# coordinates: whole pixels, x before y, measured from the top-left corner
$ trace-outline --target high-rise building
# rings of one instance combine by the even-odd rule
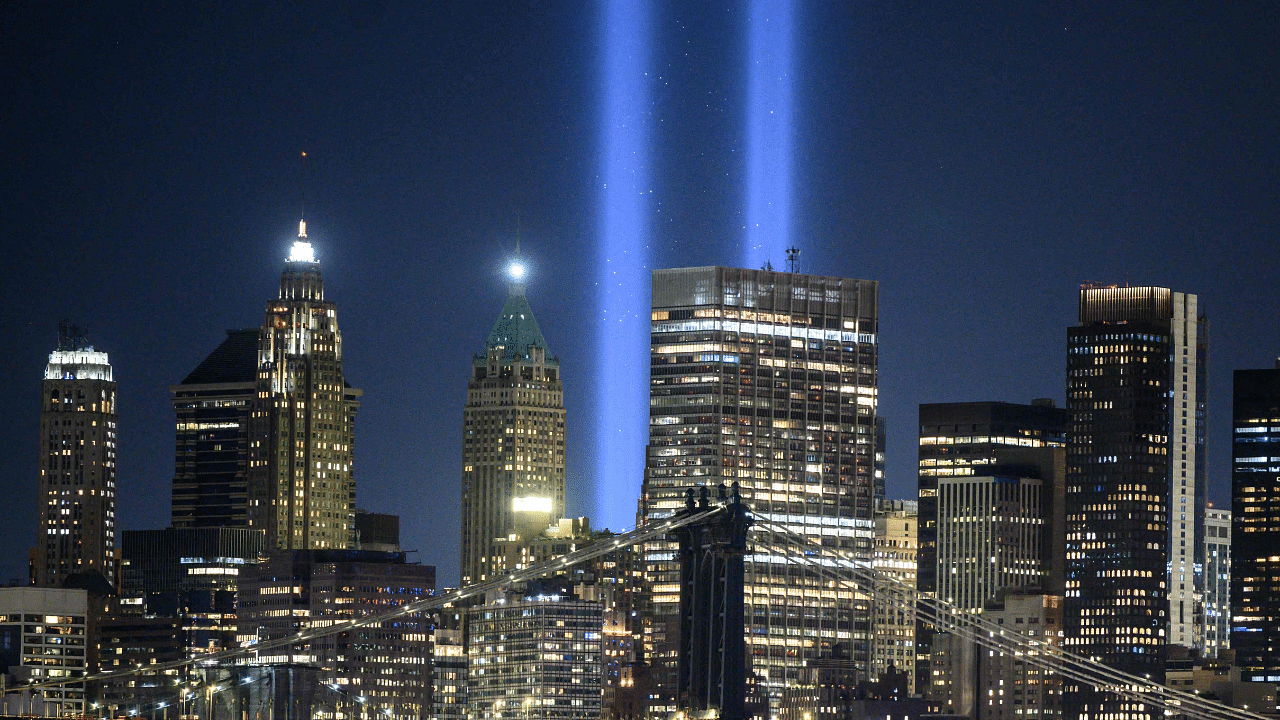
[[[282,274],[278,298],[267,304],[266,318],[259,336],[257,390],[252,412],[249,457],[249,526],[266,531],[268,549],[343,549],[354,544],[355,487],[353,461],[354,421],[362,391],[349,387],[344,378],[342,340],[336,317],[336,304],[325,299],[320,265],[306,233],[305,222],[300,222],[299,232]]]
[[[1021,586],[1037,586],[1053,594],[1062,594],[1064,458],[1069,411],[1054,407],[1052,400],[1035,400],[1029,405],[1000,402],[979,402],[924,404],[920,405],[918,457],[919,518],[917,590],[926,597],[938,597],[939,574],[939,483],[949,479],[965,480],[980,476],[1037,479],[1041,481],[1040,513],[1043,535],[1040,543],[1041,567],[1047,571],[1042,579],[1027,577]],[[932,626],[922,621],[916,626],[916,687],[922,691],[932,685]],[[987,597],[980,597],[973,606],[980,611]]]
[[[477,720],[526,717],[538,720],[587,720],[601,717],[602,690],[601,629],[604,620],[601,602],[580,599],[568,579],[554,578],[532,582],[518,592],[492,592],[486,603],[468,610],[468,716]]]
[[[6,676],[5,685],[10,687],[85,676],[90,667],[87,660],[89,599],[85,590],[54,588],[0,587],[0,671]],[[35,696],[19,700],[24,707],[9,707],[6,714],[54,717],[83,716],[86,712],[84,682],[73,682],[35,690]]]
[[[247,566],[241,576],[237,604],[240,643],[285,637],[300,632],[382,612],[429,597],[435,589],[435,567],[406,562],[404,553],[346,550],[280,551],[259,564]],[[320,667],[320,678],[340,691],[343,698],[316,712],[320,720],[344,720],[376,716],[405,720],[417,720],[430,712],[432,622],[425,612],[319,638],[309,643],[264,651],[253,660],[262,664],[302,663]]]
[[[1060,676],[1024,659],[1024,653],[1004,653],[985,648],[977,648],[975,653],[978,665],[977,704],[975,720],[1048,720],[1062,716],[1062,680]],[[984,617],[988,622],[1002,627],[1006,633],[1025,636],[1029,641],[1061,650],[1063,640],[1063,597],[1056,595],[1043,595],[1036,593],[1002,592],[989,601],[984,610]],[[1050,655],[1055,651],[1032,649],[1025,652]]]
[[[1233,408],[1231,574],[1230,601],[1232,616],[1230,642],[1244,681],[1263,682],[1280,682],[1280,600],[1280,505],[1275,502],[1280,496],[1280,365],[1273,369],[1239,370],[1234,371]]]
[[[684,505],[684,490],[695,485],[740,484],[742,497],[758,521],[751,532],[746,563],[747,648],[754,671],[776,708],[785,685],[799,680],[806,659],[837,656],[836,645],[864,677],[870,672],[870,605],[867,596],[836,586],[768,544],[777,538],[764,525],[777,522],[804,534],[834,556],[871,560],[874,530],[875,417],[878,400],[878,284],[871,281],[759,270],[701,267],[654,271],[652,294],[650,435],[644,484],[637,514],[641,523],[667,518]],[[673,542],[646,543],[640,564],[652,591],[643,632],[652,657],[653,711],[676,711],[673,693],[679,593]]]
[[[981,613],[987,601],[1003,590],[1042,586],[1046,572],[1045,554],[1042,545],[1044,534],[1045,483],[1039,479],[982,475],[939,478],[937,492],[937,574],[936,597],[965,612]]]
[[[914,588],[916,584],[917,558],[918,502],[897,500],[879,503],[875,520],[875,543],[873,567],[880,577],[892,578],[907,587]],[[905,672],[907,677],[907,693],[915,696],[915,649],[916,615],[914,607],[904,607],[887,601],[874,604],[872,652],[872,676],[878,678],[890,672]]]
[[[40,425],[40,466],[38,504],[38,537],[32,553],[32,575],[35,586],[60,587],[69,574],[98,573],[111,583],[116,584],[117,564],[115,511],[116,488],[116,386],[107,353],[94,350],[80,328],[64,322],[60,325],[58,348],[49,355],[42,385]]]
[[[1217,658],[1230,647],[1231,610],[1230,593],[1232,567],[1231,552],[1232,514],[1230,510],[1215,509],[1211,506],[1206,509],[1205,520],[1204,576],[1205,580],[1204,602],[1206,618],[1205,624],[1204,657]]]
[[[563,516],[565,488],[565,414],[559,360],[551,355],[526,296],[525,267],[516,260],[509,268],[512,282],[500,315],[488,336],[484,353],[475,355],[464,414],[461,532],[461,578],[464,585],[492,578],[496,541],[514,534],[538,533]]]
[[[1067,649],[1122,670],[1163,682],[1168,645],[1203,648],[1202,541],[1205,502],[1204,425],[1207,322],[1199,314],[1196,296],[1156,287],[1084,287],[1080,293],[1079,324],[1068,329],[1067,402],[1072,415],[1068,441],[1065,629]],[[1085,718],[1148,718],[1160,713],[1154,706],[1132,702],[1068,681],[1064,705]]]
[[[227,338],[178,384],[170,387],[176,417],[175,436],[175,473],[172,489],[172,525],[176,528],[246,527],[248,523],[248,490],[251,414],[257,392],[260,329],[227,330]]]

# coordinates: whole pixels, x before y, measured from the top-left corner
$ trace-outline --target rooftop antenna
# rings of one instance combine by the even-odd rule
[[[518,260],[521,254],[520,250],[521,230],[520,212],[517,210],[517,220],[515,256]]]
[[[787,265],[787,271],[794,274],[799,272],[799,263],[800,249],[794,245],[786,249]]]
[[[302,189],[302,210],[299,225],[299,231],[298,236],[301,240],[307,238],[305,218],[306,184],[306,162],[307,152],[301,151],[302,171],[301,179]]]

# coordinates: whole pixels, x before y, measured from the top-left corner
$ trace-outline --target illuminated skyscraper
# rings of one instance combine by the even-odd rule
[[[558,359],[550,355],[525,293],[525,267],[517,261],[507,268],[511,276],[509,295],[487,339],[484,353],[475,355],[464,414],[461,532],[461,572],[463,585],[491,578],[491,560],[499,554],[494,541],[514,535],[536,534],[563,516],[565,488],[565,413]]]
[[[1208,507],[1205,516],[1204,552],[1205,562],[1204,571],[1205,585],[1204,602],[1206,619],[1205,626],[1204,656],[1210,658],[1222,658],[1224,652],[1231,648],[1231,600],[1230,589],[1232,573],[1232,515],[1231,511]]]
[[[1204,425],[1207,324],[1198,312],[1197,296],[1155,287],[1086,287],[1080,291],[1079,325],[1068,329],[1067,402],[1071,414],[1066,473],[1066,588],[1065,625],[1067,649],[1126,671],[1163,683],[1168,645],[1203,648],[1203,542],[1205,502]],[[1068,682],[1064,705],[1084,718],[1148,718],[1163,714],[1153,706],[1126,701]]]
[[[117,572],[115,509],[116,487],[116,385],[107,353],[95,350],[78,327],[63,322],[60,327],[58,349],[50,354],[42,385],[40,428],[40,457],[38,535],[32,558],[34,584],[41,587],[58,587],[69,574],[98,572],[114,585]]]
[[[1280,682],[1280,580],[1280,466],[1280,361],[1275,369],[1236,370],[1234,374],[1233,405],[1232,487],[1230,597],[1232,619],[1229,639],[1243,680],[1257,682]]]
[[[350,548],[354,541],[355,488],[353,462],[354,420],[362,391],[348,387],[343,376],[342,345],[334,302],[325,300],[320,266],[307,236],[305,222],[300,222],[299,233],[284,267],[278,298],[268,303],[259,341],[256,397],[251,420],[249,502],[249,526],[267,531],[267,548],[292,549]]]
[[[867,597],[834,586],[784,554],[768,547],[763,522],[777,522],[804,534],[833,554],[871,562],[874,531],[874,458],[878,377],[877,282],[760,270],[704,267],[654,271],[651,329],[650,441],[638,519],[643,522],[666,518],[682,506],[685,487],[739,482],[743,498],[759,521],[753,530],[746,563],[747,645],[753,672],[761,678],[775,707],[786,683],[798,681],[806,658],[848,656],[865,679],[870,670],[870,608]],[[643,547],[642,567],[653,590],[644,630],[653,661],[655,712],[674,711],[673,683],[678,601],[678,573],[671,542],[652,542]]]

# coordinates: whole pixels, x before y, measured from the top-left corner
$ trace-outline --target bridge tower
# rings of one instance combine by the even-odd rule
[[[679,706],[695,717],[711,714],[721,720],[746,720],[747,660],[744,627],[744,558],[748,528],[751,524],[736,482],[730,488],[723,484],[718,486],[718,503],[725,511],[674,530],[671,539],[678,542],[680,567],[680,634],[677,667],[677,694]],[[685,515],[705,512],[713,507],[709,487],[704,485],[697,492],[691,487],[686,493]]]

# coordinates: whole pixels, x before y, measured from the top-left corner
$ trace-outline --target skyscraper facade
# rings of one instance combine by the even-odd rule
[[[1205,624],[1204,657],[1219,658],[1231,647],[1231,608],[1230,591],[1232,567],[1231,545],[1232,511],[1208,507],[1205,516],[1204,581],[1205,585],[1204,602],[1206,619]]]
[[[1196,296],[1156,287],[1084,287],[1080,293],[1079,324],[1068,330],[1067,401],[1071,414],[1067,467],[1067,537],[1065,628],[1068,649],[1128,672],[1163,681],[1168,644],[1202,648],[1202,540],[1205,504],[1204,443],[1205,364],[1207,348],[1206,321],[1200,316]],[[1075,708],[1082,718],[1146,718],[1161,711],[1068,683],[1066,707]]]
[[[937,597],[939,579],[938,534],[939,512],[939,484],[944,481],[998,476],[1041,480],[1040,513],[1043,535],[1040,545],[1044,578],[1027,578],[1023,586],[1039,585],[1045,593],[1062,594],[1062,585],[1064,460],[1069,413],[1049,400],[1035,400],[1030,404],[983,402],[922,404],[919,411],[918,472],[919,505],[917,590],[926,597]],[[922,621],[918,626],[916,640],[916,683],[921,690],[929,686],[932,670],[931,651],[932,627]],[[986,598],[979,598],[975,607],[980,610]]]
[[[175,473],[172,489],[172,526],[178,528],[246,527],[248,523],[248,488],[251,416],[257,390],[260,329],[228,330],[223,342],[177,385],[169,387],[175,411]]]
[[[1274,620],[1280,617],[1280,502],[1280,398],[1280,362],[1275,369],[1240,370],[1234,371],[1232,470],[1232,541],[1231,596],[1232,616],[1230,640],[1243,681],[1280,682],[1280,625]]]
[[[107,353],[94,350],[80,329],[64,322],[60,327],[58,348],[49,355],[41,391],[38,535],[32,555],[32,578],[38,587],[59,587],[69,574],[96,572],[115,585],[117,570],[115,507],[116,491],[116,386]]]
[[[516,262],[511,265],[512,282],[500,315],[487,338],[485,352],[475,355],[464,414],[461,533],[461,572],[464,585],[493,577],[492,559],[498,554],[495,542],[515,534],[538,533],[563,516],[565,487],[565,413],[559,360],[550,354],[527,298],[523,266]]]
[[[1044,521],[1043,512],[1045,483],[1038,479],[997,476],[940,477],[938,487],[937,574],[936,597],[966,612],[981,613],[987,601],[1002,590],[1042,587],[1045,571],[1042,547]]]
[[[871,562],[873,540],[875,423],[878,400],[878,284],[873,281],[721,267],[655,270],[652,289],[650,441],[638,520],[643,523],[668,517],[681,507],[686,487],[740,483],[742,496],[759,522],[752,531],[746,564],[747,646],[753,668],[776,705],[787,681],[798,681],[805,659],[847,653],[864,677],[870,670],[870,607],[867,597],[835,586],[768,546],[773,537],[763,523],[779,523],[805,535],[833,555]],[[646,543],[640,565],[652,590],[644,631],[653,662],[655,712],[675,710],[672,694],[679,594],[672,542]]]
[[[873,566],[880,576],[893,578],[903,585],[914,588],[916,583],[917,557],[918,504],[914,501],[879,502],[875,520],[875,544]],[[907,691],[911,696],[916,694],[914,665],[916,657],[914,642],[916,627],[916,615],[914,606],[902,606],[887,602],[874,603],[872,658],[872,676],[878,678],[890,672],[905,672],[907,676]]]
[[[337,324],[335,303],[325,299],[320,267],[302,221],[282,275],[278,298],[267,304],[266,317],[259,337],[257,388],[251,419],[249,503],[249,526],[266,531],[268,549],[326,549],[350,547],[354,541],[355,486],[353,462],[354,420],[362,392],[348,386],[343,377],[342,340]]]

